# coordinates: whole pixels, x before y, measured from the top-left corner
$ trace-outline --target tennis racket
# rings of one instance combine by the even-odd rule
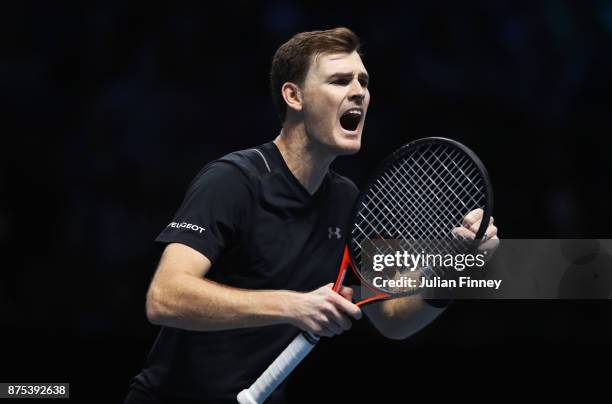
[[[432,137],[417,140],[405,145],[386,158],[370,179],[356,200],[352,214],[351,227],[338,274],[333,290],[337,292],[341,286],[349,266],[364,286],[374,292],[373,296],[356,303],[362,305],[378,300],[406,296],[420,292],[419,288],[396,281],[402,276],[399,270],[376,270],[372,264],[373,255],[397,251],[398,246],[406,251],[425,252],[429,254],[455,254],[475,248],[483,238],[491,216],[493,200],[492,189],[486,169],[475,153],[460,143],[449,139]],[[319,336],[302,331],[249,388],[242,391],[237,396],[238,402],[243,404],[262,403],[285,379],[318,342]],[[462,240],[452,231],[460,226],[465,216],[474,209],[483,209],[483,215],[474,240]],[[428,277],[438,275],[449,268],[430,266],[424,266],[419,270],[421,274]]]

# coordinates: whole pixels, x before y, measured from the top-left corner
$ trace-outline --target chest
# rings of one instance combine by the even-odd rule
[[[352,207],[351,195],[343,197],[336,192],[330,191],[317,195],[305,203],[304,200],[293,200],[268,192],[263,192],[258,195],[258,199],[250,211],[235,252],[235,259],[231,269],[227,273],[228,277],[225,281],[239,287],[258,289],[286,289],[303,291],[312,290],[335,280],[346,239],[347,225]]]

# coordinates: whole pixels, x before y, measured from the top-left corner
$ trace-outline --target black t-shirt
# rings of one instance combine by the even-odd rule
[[[171,223],[158,236],[157,241],[164,243],[177,242],[193,247],[213,262],[205,277],[225,285],[249,289],[278,289],[309,291],[334,281],[342,255],[349,217],[358,190],[352,182],[330,170],[317,191],[311,196],[289,170],[276,145],[270,142],[250,150],[230,154],[205,166],[192,182],[182,204]],[[210,332],[198,332],[162,327],[143,370],[133,381],[133,388],[144,390],[174,402],[183,399],[235,402],[237,393],[251,384],[300,331],[296,327],[286,324]],[[279,390],[271,399],[283,400]]]

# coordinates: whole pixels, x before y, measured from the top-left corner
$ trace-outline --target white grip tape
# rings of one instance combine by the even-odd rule
[[[311,339],[314,343],[309,341],[302,332],[300,333],[250,387],[242,391],[238,394],[237,399],[240,404],[259,404],[263,402],[293,370],[314,347],[319,338],[310,334]]]

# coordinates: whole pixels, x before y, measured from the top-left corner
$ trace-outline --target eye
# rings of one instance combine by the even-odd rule
[[[350,82],[350,80],[345,78],[341,78],[333,81],[332,84],[345,86],[349,84]]]
[[[359,81],[362,87],[367,88],[369,83],[367,79],[360,79]]]

